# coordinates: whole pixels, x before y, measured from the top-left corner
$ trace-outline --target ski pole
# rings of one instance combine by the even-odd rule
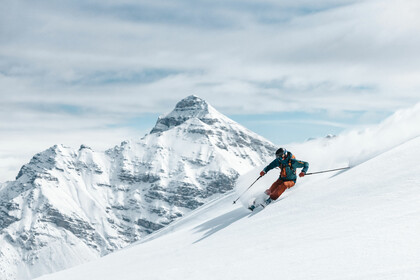
[[[315,172],[309,173],[304,174],[306,175],[311,175],[316,174],[329,172],[341,170],[348,169],[351,167],[343,167],[345,168],[340,168],[328,170]]]
[[[233,204],[236,204],[236,201],[239,200],[240,197],[254,185],[262,176],[260,176],[245,190],[235,201],[234,199]]]

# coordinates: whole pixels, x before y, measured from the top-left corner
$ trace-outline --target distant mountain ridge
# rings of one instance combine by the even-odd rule
[[[202,99],[194,95],[181,100],[172,112],[160,117],[151,132],[139,140],[123,142],[118,146],[103,152],[96,152],[84,145],[77,150],[61,145],[56,145],[34,156],[29,163],[23,166],[14,181],[0,186],[0,279],[26,279],[66,268],[104,255],[134,242],[154,231],[161,228],[201,205],[216,195],[232,190],[239,175],[258,165],[266,163],[272,156],[276,148],[273,144],[226,117]]]

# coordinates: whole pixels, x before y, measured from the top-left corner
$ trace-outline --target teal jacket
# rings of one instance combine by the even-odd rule
[[[292,181],[296,182],[297,177],[296,174],[296,169],[299,168],[303,168],[302,172],[306,173],[309,167],[309,165],[307,162],[298,160],[289,152],[286,158],[285,159],[277,158],[264,168],[263,171],[266,173],[272,169],[278,167],[281,169],[279,180],[280,179],[284,181]]]

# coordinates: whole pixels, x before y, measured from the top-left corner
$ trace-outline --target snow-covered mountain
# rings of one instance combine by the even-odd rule
[[[374,279],[420,279],[420,175],[418,171],[420,152],[420,103],[411,109],[398,112],[376,127],[356,132],[348,132],[329,140],[321,139],[294,146],[294,151],[304,160],[310,159],[310,172],[346,161],[356,163],[352,168],[343,172],[327,173],[299,178],[296,186],[286,191],[281,198],[259,213],[250,213],[243,205],[231,203],[259,175],[260,166],[238,178],[236,190],[201,207],[174,223],[150,235],[138,243],[100,259],[59,273],[43,276],[39,280],[86,280],[94,278],[103,280],[168,279],[176,280],[181,279],[293,279],[297,280],[316,279],[330,280],[345,279],[369,280]],[[255,184],[241,200],[245,204],[254,194],[261,193],[277,178],[279,172],[271,171]]]
[[[34,156],[29,163],[23,166],[14,181],[0,185],[0,279],[26,279],[73,266],[99,257],[126,246],[167,225],[219,195],[232,190],[238,177],[253,168],[266,162],[271,158],[276,148],[273,144],[224,116],[203,100],[195,96],[189,96],[178,103],[172,112],[159,118],[151,132],[139,140],[125,141],[118,146],[103,152],[96,152],[84,145],[77,150],[61,145],[56,145]]]

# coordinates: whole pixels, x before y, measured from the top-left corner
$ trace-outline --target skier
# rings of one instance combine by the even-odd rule
[[[265,191],[265,194],[269,196],[265,201],[266,206],[274,200],[278,199],[285,190],[294,186],[297,178],[296,173],[296,168],[303,168],[299,174],[299,177],[304,177],[309,167],[308,163],[304,161],[297,160],[294,155],[290,152],[283,148],[279,148],[276,152],[276,158],[259,173],[261,177],[265,175],[268,171],[274,168],[278,167],[281,169],[279,179],[274,182],[270,188]],[[256,208],[255,203],[249,207],[251,211]]]

